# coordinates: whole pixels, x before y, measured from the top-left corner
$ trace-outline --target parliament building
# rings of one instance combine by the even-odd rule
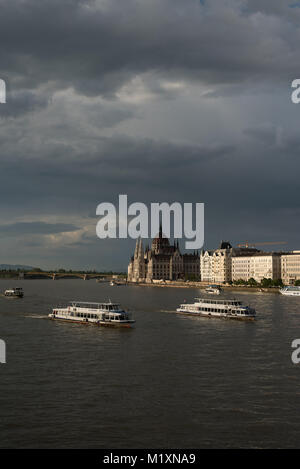
[[[196,279],[200,278],[200,258],[198,253],[188,254],[181,254],[178,242],[171,245],[168,239],[162,234],[162,228],[161,226],[158,236],[153,240],[151,248],[147,247],[144,249],[143,243],[141,239],[137,240],[134,254],[131,258],[128,268],[128,282],[145,282],[150,283],[154,281],[165,280]]]

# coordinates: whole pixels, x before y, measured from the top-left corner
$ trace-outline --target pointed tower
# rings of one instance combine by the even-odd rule
[[[140,237],[138,248],[137,268],[137,273],[138,281],[144,281],[145,279],[145,268],[144,249],[142,240]]]
[[[139,242],[138,238],[136,241],[136,245],[134,253],[134,258],[135,260],[138,256]]]
[[[143,243],[141,238],[140,238],[138,250],[138,255],[139,259],[143,258],[144,252]]]
[[[159,234],[159,235],[160,240],[163,236],[162,229],[162,223],[160,223]]]

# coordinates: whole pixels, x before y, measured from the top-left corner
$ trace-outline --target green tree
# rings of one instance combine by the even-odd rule
[[[277,287],[281,287],[283,286],[283,282],[282,279],[277,279],[273,280],[273,286]]]
[[[273,283],[272,279],[268,278],[263,278],[261,281],[262,288],[263,287],[268,288],[272,286]]]
[[[248,284],[251,286],[256,286],[257,285],[257,281],[253,278],[251,278],[248,280]]]
[[[239,279],[233,282],[235,283],[233,284],[238,285],[246,285],[246,281],[242,279]]]

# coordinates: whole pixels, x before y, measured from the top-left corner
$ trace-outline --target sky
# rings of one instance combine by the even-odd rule
[[[70,269],[125,270],[135,245],[135,240],[100,240],[96,235],[97,205],[103,202],[117,203],[119,194],[128,194],[128,202],[188,202],[205,204],[205,249],[215,249],[222,239],[236,243],[248,240],[253,242],[286,241],[285,249],[300,249],[300,201],[299,196],[300,106],[291,102],[291,82],[300,77],[300,2],[266,0],[0,0],[0,77],[7,83],[7,103],[0,105],[0,263],[23,264],[52,269],[63,267]]]

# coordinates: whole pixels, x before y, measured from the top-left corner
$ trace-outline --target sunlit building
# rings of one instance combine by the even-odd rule
[[[145,282],[149,283],[153,281],[164,280],[176,280],[188,278],[195,279],[200,279],[200,263],[199,254],[195,252],[192,254],[181,254],[178,242],[176,242],[172,245],[167,238],[163,236],[161,227],[159,234],[153,241],[151,247],[144,248],[142,240],[137,240],[135,251],[128,266],[128,281],[133,282]]]
[[[232,281],[242,280],[247,281],[252,278],[259,283],[264,278],[276,280],[281,278],[281,254],[272,252],[256,252],[249,255],[240,253],[233,256],[231,260],[232,264]]]
[[[283,254],[281,257],[281,267],[282,277],[283,283],[287,285],[294,284],[296,280],[300,280],[300,251],[292,251],[294,252]]]

